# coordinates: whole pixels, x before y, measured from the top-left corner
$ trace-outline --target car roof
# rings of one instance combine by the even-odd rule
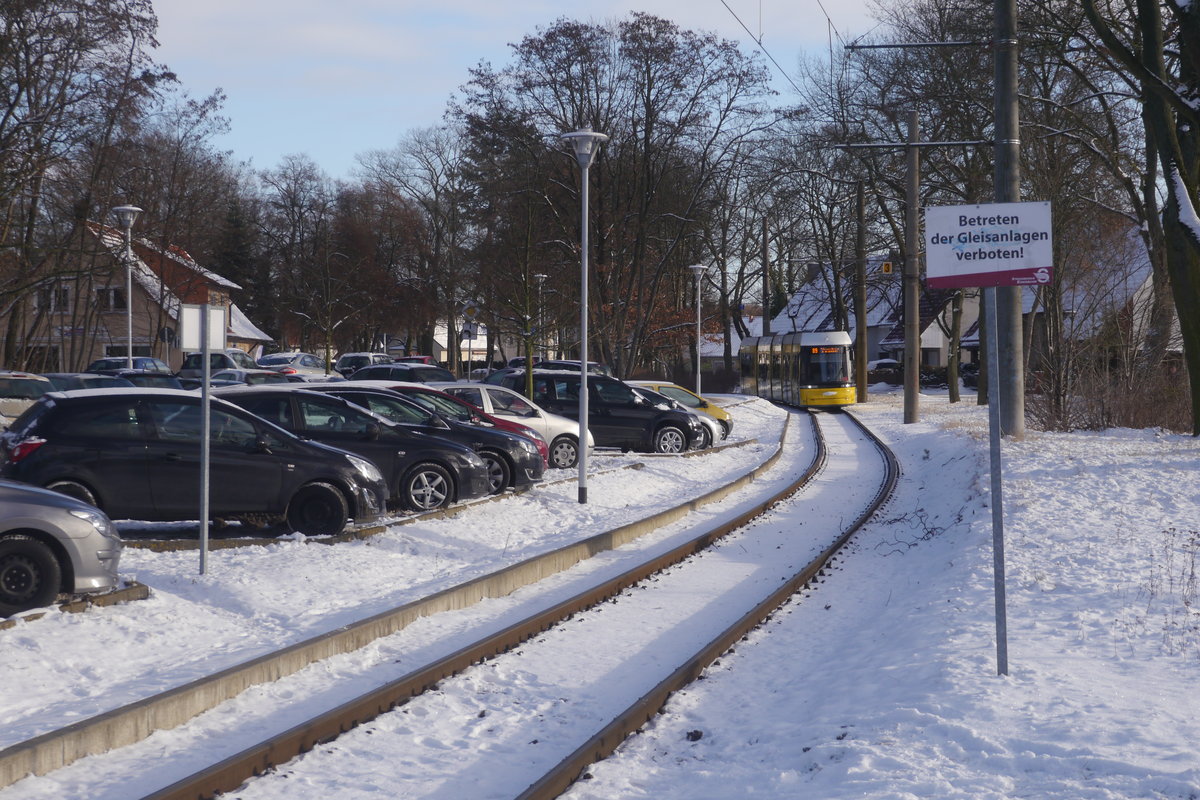
[[[193,398],[200,397],[196,392],[187,390],[168,388],[138,387],[140,386],[130,386],[102,387],[54,391],[47,394],[56,397],[76,398],[99,397],[110,397],[121,394],[133,394],[139,396],[169,396]]]
[[[0,377],[13,378],[27,378],[35,380],[48,381],[50,379],[40,374],[17,370],[0,370]]]
[[[214,391],[221,396],[247,393],[268,392],[289,392],[309,390],[309,382],[279,382],[277,383],[249,384],[238,384],[227,386],[214,387]]]
[[[686,387],[669,380],[637,379],[639,380],[628,380],[624,382],[628,384],[646,387],[661,386],[668,386],[683,389],[691,393],[695,393]]]
[[[431,384],[418,382],[397,380],[381,379],[367,379],[363,380],[353,380],[336,382],[338,386],[344,386],[348,387],[359,386],[388,389],[394,387],[408,388],[422,390],[437,389]]]

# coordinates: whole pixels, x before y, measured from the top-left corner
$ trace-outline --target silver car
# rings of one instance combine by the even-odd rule
[[[575,420],[547,412],[526,397],[508,388],[472,382],[435,382],[431,386],[474,405],[489,414],[516,422],[531,428],[541,435],[549,444],[550,467],[568,469],[576,466],[578,455],[577,443],[580,424]],[[594,446],[594,439],[590,430],[587,434],[589,452]]]
[[[257,361],[258,367],[275,370],[287,375],[299,375],[308,380],[324,380],[330,375],[324,360],[310,353],[298,352],[283,352],[262,356]]]
[[[0,618],[53,604],[60,594],[94,593],[115,588],[118,583],[117,568],[124,543],[109,518],[95,507],[59,493],[14,481],[0,480]]]

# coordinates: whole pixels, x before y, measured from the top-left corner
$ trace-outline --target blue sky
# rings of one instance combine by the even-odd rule
[[[686,28],[709,31],[739,42],[748,53],[757,47],[731,9],[784,68],[793,70],[801,53],[816,56],[828,53],[832,26],[847,40],[868,31],[874,24],[862,0],[726,0],[729,9],[719,0],[612,0],[578,5],[532,0],[503,4],[465,0],[442,0],[435,4],[394,0],[154,0],[160,24],[156,59],[174,69],[191,95],[201,97],[220,87],[228,96],[225,110],[233,130],[216,144],[260,169],[275,167],[287,154],[306,153],[333,178],[350,177],[356,153],[393,147],[407,131],[437,124],[448,99],[468,78],[468,70],[484,58],[499,66],[508,62],[510,44],[563,16],[597,20],[618,19],[635,9],[667,18]],[[788,91],[787,83],[776,73],[777,90]]]

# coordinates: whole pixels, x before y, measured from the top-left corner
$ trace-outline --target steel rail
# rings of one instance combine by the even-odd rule
[[[775,591],[714,638],[653,688],[616,716],[584,744],[545,773],[518,796],[516,800],[549,800],[562,794],[593,764],[609,756],[632,733],[638,730],[660,712],[672,694],[698,679],[706,668],[749,632],[759,625],[821,572],[830,560],[877,511],[891,494],[899,477],[899,463],[890,449],[854,415],[843,411],[878,449],[885,463],[885,479],[867,508],[821,553]]]
[[[742,513],[657,556],[463,648],[439,660],[265,740],[147,796],[143,800],[203,800],[235,789],[246,781],[391,710],[436,685],[440,681],[489,658],[507,652],[524,641],[707,548],[711,543],[737,530],[807,484],[825,464],[826,450],[816,422],[812,423],[817,445],[812,463],[796,479]]]
[[[777,448],[764,462],[726,484],[642,520],[606,531],[378,614],[146,698],[13,745],[0,751],[0,789],[30,775],[42,775],[86,757],[138,742],[158,730],[173,728],[254,686],[280,679],[324,658],[355,650],[400,630],[420,618],[440,611],[463,608],[489,598],[501,597],[605,551],[612,550],[679,519],[755,481],[779,459],[787,427],[786,423]]]

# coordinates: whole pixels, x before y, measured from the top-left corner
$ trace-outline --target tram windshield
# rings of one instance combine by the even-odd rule
[[[848,366],[846,362],[847,352],[845,348],[834,346],[817,346],[809,348],[808,369],[808,382],[816,384],[847,381],[849,377]]]

